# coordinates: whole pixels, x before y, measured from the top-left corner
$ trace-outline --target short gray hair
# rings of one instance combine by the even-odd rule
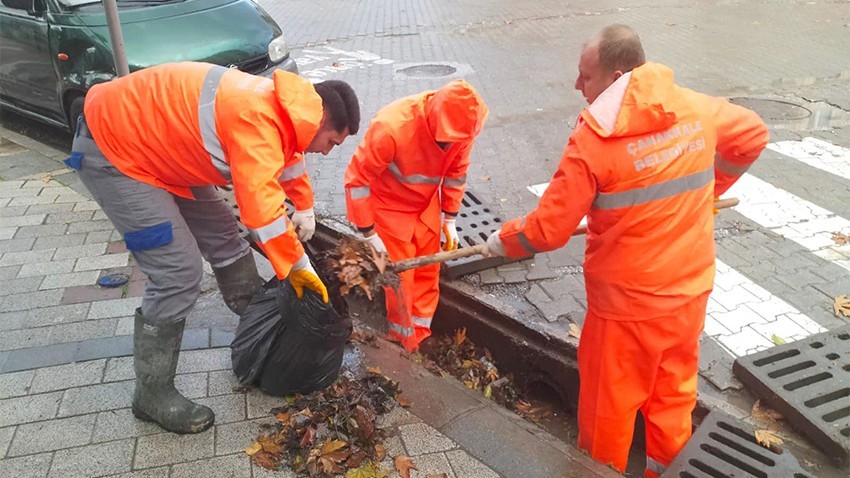
[[[646,60],[643,48],[639,37],[633,29],[623,24],[614,24],[606,27],[594,37],[594,43],[598,44],[599,63],[602,68],[609,72],[619,70],[625,73],[644,64]]]

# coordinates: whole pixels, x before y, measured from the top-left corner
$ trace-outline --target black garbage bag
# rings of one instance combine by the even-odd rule
[[[306,393],[325,388],[337,378],[342,364],[344,346],[352,330],[351,319],[339,315],[331,305],[323,303],[320,296],[305,288],[303,299],[298,299],[288,280],[282,281],[272,278],[252,300],[242,316],[231,346],[233,371],[243,385],[256,385],[267,394],[277,396]]]

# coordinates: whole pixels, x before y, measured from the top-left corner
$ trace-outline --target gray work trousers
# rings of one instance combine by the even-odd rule
[[[124,175],[107,160],[91,137],[82,116],[73,141],[72,156],[76,155],[78,170],[81,180],[116,228],[124,237],[128,248],[141,269],[148,276],[141,308],[146,321],[157,323],[176,322],[186,318],[200,295],[200,284],[203,272],[202,257],[216,268],[225,267],[251,252],[249,244],[240,236],[237,223],[232,211],[212,185],[192,188],[196,200],[184,198]]]

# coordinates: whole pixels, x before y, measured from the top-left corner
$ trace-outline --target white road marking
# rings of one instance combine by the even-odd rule
[[[756,284],[720,260],[716,260],[716,273],[713,290],[709,298],[704,332],[719,343],[734,356],[743,356],[775,346],[774,336],[787,343],[804,338],[809,335],[826,331],[823,327],[795,308]]]
[[[850,244],[838,245],[833,238],[833,233],[850,234],[850,221],[812,203],[748,174],[746,174],[728,190],[727,195],[740,198],[740,203],[735,210],[760,225],[782,236],[799,244],[818,256],[850,270]]]
[[[850,149],[835,145],[826,141],[806,136],[802,141],[783,141],[769,144],[767,148],[806,164],[846,179],[850,179]]]

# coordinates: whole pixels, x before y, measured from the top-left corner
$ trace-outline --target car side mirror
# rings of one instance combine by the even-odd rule
[[[13,9],[24,10],[29,14],[33,16],[39,16],[43,8],[42,2],[38,2],[35,0],[2,0],[3,5]]]

